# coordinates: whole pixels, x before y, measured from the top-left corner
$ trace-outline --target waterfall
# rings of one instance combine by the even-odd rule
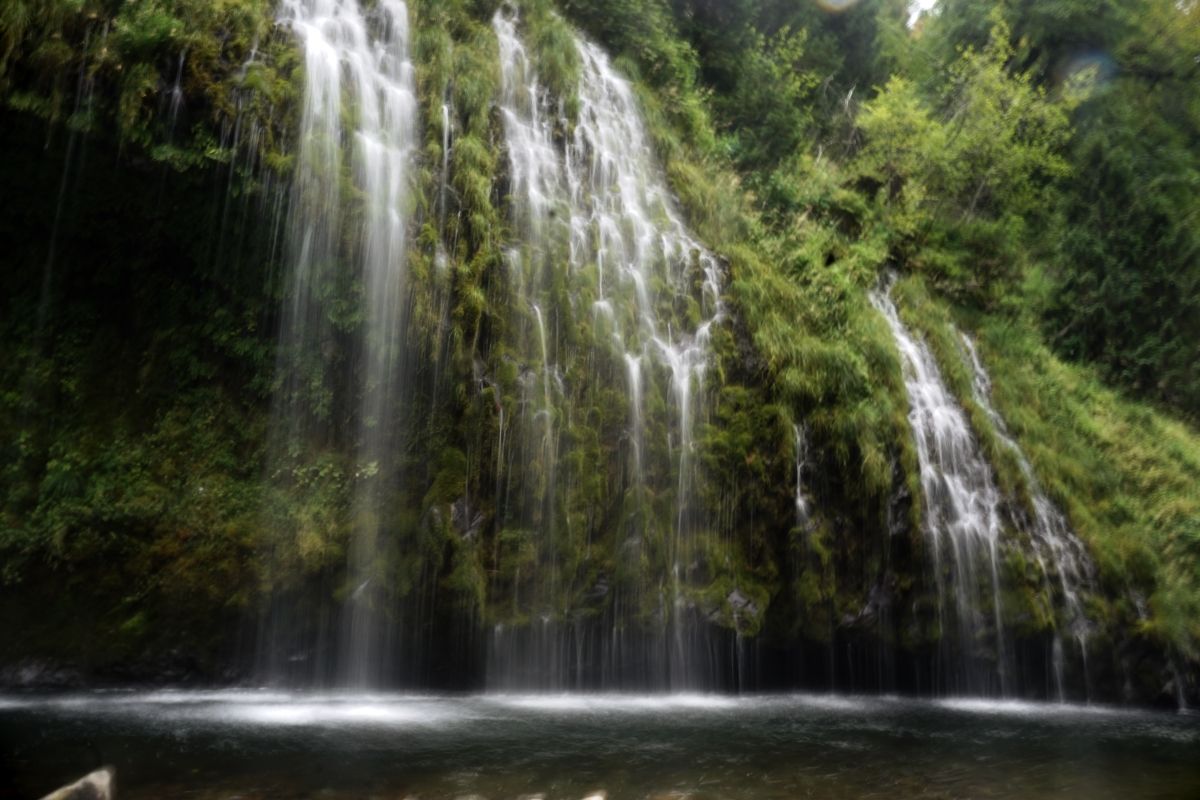
[[[446,196],[450,178],[449,167],[451,140],[452,133],[451,128],[451,111],[448,103],[444,103],[441,108],[442,139],[441,143],[442,149],[442,159],[439,186],[439,201],[438,205],[439,223],[439,228],[445,230],[446,214]]]
[[[517,306],[509,310],[517,328],[514,348],[523,360],[519,377],[521,401],[513,416],[512,445],[519,448],[519,455],[502,464],[509,486],[516,480],[520,492],[507,501],[510,524],[537,542],[539,552],[553,553],[557,509],[554,476],[558,454],[555,432],[561,415],[553,391],[551,353],[541,304],[553,311],[557,298],[549,297],[546,290],[553,267],[553,241],[562,192],[558,153],[552,138],[553,118],[546,112],[543,91],[513,23],[497,13],[494,24],[499,46],[502,80],[500,106],[508,155],[512,221],[520,242],[506,253],[507,276]],[[549,591],[526,599],[541,606],[530,611],[543,619],[551,618],[555,599]],[[497,645],[506,629],[498,630]]]
[[[628,389],[630,412],[630,436],[632,456],[633,483],[636,491],[640,492],[644,485],[644,467],[642,459],[643,441],[641,373],[641,357],[628,353],[625,355],[628,377]]]
[[[397,428],[394,415],[403,381],[403,332],[406,318],[405,277],[412,164],[418,140],[417,105],[413,67],[409,59],[409,24],[407,6],[400,0],[381,0],[368,6],[356,0],[284,0],[279,19],[297,38],[303,54],[305,82],[289,233],[290,262],[280,343],[283,402],[280,415],[288,450],[303,447],[310,438],[302,399],[315,383],[327,387],[335,403],[356,409],[356,464],[353,531],[349,551],[347,585],[356,588],[349,593],[339,626],[335,679],[345,685],[365,686],[379,682],[395,635],[387,614],[391,585],[382,573],[381,556],[386,523],[385,498],[397,481]],[[326,304],[329,293],[361,291],[362,322],[352,346],[359,367],[348,387],[329,350],[333,338]],[[347,177],[353,183],[352,199],[342,189]]]
[[[1190,711],[1187,701],[1186,689],[1183,675],[1179,669],[1177,661],[1173,653],[1168,660],[1168,666],[1175,692],[1176,705],[1178,713],[1186,713]]]
[[[184,93],[182,87],[182,80],[187,52],[185,48],[178,58],[174,81],[170,93],[168,116],[168,142],[173,138],[179,115],[184,103]]]
[[[925,511],[925,532],[937,590],[940,634],[946,666],[951,669],[946,689],[985,694],[991,689],[979,666],[986,654],[976,651],[986,624],[979,600],[987,595],[986,587],[990,582],[996,669],[1001,694],[1007,693],[1007,658],[1002,618],[998,563],[1001,497],[991,469],[973,435],[965,414],[947,389],[931,350],[905,328],[890,294],[890,285],[870,292],[870,301],[886,320],[899,350],[910,408],[909,418],[917,451]],[[953,640],[958,654],[945,652],[951,614],[956,622]],[[947,598],[947,583],[952,594]]]
[[[511,343],[523,365],[523,416],[513,420],[512,447],[522,447],[525,459],[500,459],[509,480],[526,488],[502,513],[510,524],[538,539],[543,561],[551,560],[550,574],[526,613],[542,622],[526,633],[527,646],[501,638],[522,635],[514,626],[498,627],[492,638],[489,669],[491,682],[503,685],[532,681],[542,686],[577,685],[585,668],[623,682],[634,670],[641,682],[682,687],[694,683],[692,650],[699,634],[691,627],[686,586],[692,566],[693,496],[696,482],[695,427],[702,413],[709,332],[723,317],[719,262],[687,231],[656,161],[631,85],[617,74],[600,48],[577,36],[574,44],[581,73],[577,89],[578,113],[572,117],[543,86],[518,31],[518,19],[502,10],[492,19],[501,58],[501,111],[508,165],[509,213],[517,240],[505,258],[517,325]],[[566,617],[567,603],[555,587],[554,540],[576,534],[558,526],[581,476],[559,469],[558,430],[601,401],[601,391],[622,390],[627,410],[628,486],[641,503],[647,483],[672,500],[669,530],[653,530],[668,543],[660,563],[648,565],[631,555],[626,566],[637,573],[632,586],[612,587],[601,630]],[[653,514],[642,507],[623,552],[635,553]],[[593,341],[581,344],[565,333],[587,314]],[[650,598],[657,598],[652,632],[635,635]],[[665,416],[647,401],[665,391],[672,400]],[[650,462],[668,465],[671,481],[649,469]],[[542,397],[532,397],[533,372],[541,373]],[[564,575],[558,587],[565,591],[571,576]],[[650,439],[649,431],[666,431],[662,438]]]
[[[1044,578],[1048,583],[1057,576],[1062,615],[1065,628],[1075,641],[1080,655],[1085,693],[1090,691],[1087,664],[1088,638],[1092,625],[1083,606],[1082,595],[1084,591],[1094,591],[1095,569],[1085,546],[1073,532],[1064,515],[1043,491],[1028,460],[991,401],[992,385],[973,340],[964,333],[960,337],[973,371],[973,393],[976,401],[989,417],[998,438],[1015,456],[1030,491],[1034,514],[1030,529],[1035,556]],[[1062,633],[1064,626],[1058,625],[1055,630],[1052,648],[1057,695],[1061,701],[1065,699]]]
[[[793,424],[794,466],[795,478],[794,501],[797,527],[801,527],[807,524],[810,516],[809,504],[803,488],[803,472],[807,456],[807,443],[803,425]]]

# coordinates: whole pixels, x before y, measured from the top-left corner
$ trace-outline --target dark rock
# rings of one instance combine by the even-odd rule
[[[78,688],[84,685],[85,681],[83,673],[69,665],[43,660],[26,660],[0,669],[0,685],[16,688],[35,689],[67,689]]]
[[[726,603],[730,609],[735,624],[739,631],[752,627],[759,617],[759,609],[756,603],[735,588],[726,598]]]
[[[585,597],[590,600],[597,601],[601,600],[607,596],[609,592],[609,584],[606,576],[599,576]]]
[[[746,608],[747,606],[752,605],[752,601],[743,594],[738,589],[734,589],[726,598],[726,601],[733,610],[738,611]]]
[[[869,591],[867,602],[857,614],[844,614],[840,622],[842,628],[848,628],[873,625],[891,608],[893,600],[890,588],[882,584],[875,584]]]
[[[460,498],[451,505],[451,521],[454,528],[464,540],[469,540],[478,536],[484,524],[484,515],[480,512],[471,508],[466,498]]]

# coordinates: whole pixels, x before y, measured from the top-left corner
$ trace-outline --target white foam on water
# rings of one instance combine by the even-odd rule
[[[264,726],[342,726],[360,727],[383,726],[391,727],[442,726],[466,719],[470,716],[464,708],[441,704],[405,702],[335,702],[297,702],[282,704],[237,704],[226,707],[208,707],[200,719],[214,718],[218,715],[225,719]]]
[[[151,726],[174,725],[257,729],[292,728],[435,730],[462,724],[549,716],[565,720],[612,716],[663,718],[752,717],[764,714],[854,720],[877,718],[890,731],[907,715],[933,711],[1067,724],[1090,720],[1097,724],[1114,724],[1123,732],[1200,742],[1200,728],[1177,729],[1178,716],[1118,707],[967,698],[931,699],[804,693],[741,696],[685,693],[675,694],[492,694],[451,696],[423,694],[289,692],[254,690],[163,690],[159,691],[100,691],[65,694],[0,694],[0,714],[30,712],[71,719],[98,719]]]
[[[794,694],[787,697],[791,704],[804,708],[838,711],[863,711],[878,703],[879,698],[862,696],[830,694]]]
[[[488,704],[506,708],[560,713],[569,712],[598,713],[631,713],[660,712],[674,710],[728,710],[747,706],[746,702],[736,697],[711,694],[680,694],[641,695],[623,694],[509,694],[486,695],[481,698]]]
[[[1036,717],[1060,717],[1070,715],[1083,715],[1102,716],[1122,714],[1136,714],[1140,712],[1134,710],[1117,708],[1112,706],[988,699],[982,698],[951,698],[931,702],[934,706],[951,710],[970,713]]]
[[[76,717],[103,717],[139,720],[154,723],[203,723],[245,725],[260,727],[291,726],[317,726],[358,727],[381,726],[406,727],[427,725],[440,726],[475,717],[471,704],[463,700],[421,695],[290,693],[234,690],[214,691],[95,692],[64,695],[33,695],[0,697],[0,710],[32,710]]]

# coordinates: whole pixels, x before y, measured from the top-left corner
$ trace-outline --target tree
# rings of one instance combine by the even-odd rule
[[[895,262],[927,272],[945,290],[989,305],[1019,280],[1027,231],[1044,218],[1053,202],[1052,184],[1068,171],[1061,154],[1068,137],[1067,102],[1053,99],[1033,84],[1031,74],[1008,71],[1012,54],[1007,25],[996,16],[988,45],[981,52],[968,47],[950,70],[945,85],[932,97],[904,78],[893,78],[876,98],[864,106],[857,123],[866,142],[849,169],[855,185],[872,195]]]

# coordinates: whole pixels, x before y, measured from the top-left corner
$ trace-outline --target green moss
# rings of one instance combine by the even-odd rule
[[[1103,386],[1085,369],[1065,364],[1054,357],[1030,328],[1003,317],[970,317],[970,322],[977,327],[981,354],[993,378],[995,404],[1019,442],[1044,488],[1066,513],[1097,559],[1108,594],[1117,605],[1130,588],[1148,598],[1154,613],[1144,632],[1164,638],[1184,653],[1196,654],[1200,635],[1193,612],[1200,596],[1196,585],[1200,507],[1195,488],[1200,471],[1200,440],[1185,426],[1125,399]],[[1124,625],[1135,625],[1132,608],[1126,608]]]

